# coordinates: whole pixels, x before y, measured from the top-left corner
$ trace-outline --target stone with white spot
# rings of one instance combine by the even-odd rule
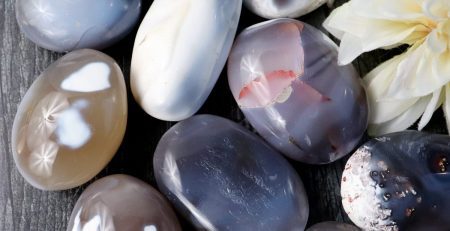
[[[343,206],[350,219],[363,230],[372,231],[387,230],[385,231],[420,230],[447,231],[450,226],[450,171],[450,138],[445,135],[430,134],[414,131],[407,131],[391,134],[368,141],[351,156],[346,165],[342,176],[341,193]]]
[[[170,205],[162,195],[155,189],[146,183],[136,178],[125,175],[112,175],[100,179],[91,184],[81,195],[74,207],[68,224],[67,231],[116,231],[126,230],[147,231],[181,231],[181,227],[175,214]]]
[[[153,164],[156,180],[160,189],[181,213],[200,230],[215,230],[246,231],[250,230],[267,231],[279,230],[288,231],[300,231],[304,230],[307,220],[309,208],[305,191],[301,180],[295,171],[286,160],[267,144],[258,137],[239,125],[226,119],[210,115],[197,115],[177,124],[165,133],[158,145],[155,152]]]
[[[85,49],[72,52],[59,59],[44,71],[35,81],[27,92],[18,108],[13,127],[12,138],[13,157],[20,172],[29,183],[38,188],[46,190],[61,190],[78,186],[86,182],[96,175],[113,157],[121,142],[124,134],[127,120],[127,101],[125,84],[122,72],[113,59],[98,51]]]
[[[141,0],[78,0],[74,1],[32,0],[17,0],[15,6],[18,25],[25,36],[38,45],[44,48],[55,51],[61,52],[84,48],[102,49],[115,43],[127,35],[138,21],[141,9]]]

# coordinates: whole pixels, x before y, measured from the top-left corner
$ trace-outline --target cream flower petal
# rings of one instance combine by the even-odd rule
[[[355,0],[351,1],[352,8],[360,10],[354,12],[361,16],[377,19],[387,19],[391,20],[404,21],[406,20],[418,22],[419,21],[426,20],[422,10],[422,1],[400,0],[379,0],[375,1],[371,0]]]
[[[348,64],[361,54],[376,49],[389,49],[404,44],[411,45],[405,53],[383,63],[377,68],[370,72],[364,79],[367,90],[371,113],[369,117],[369,133],[376,134],[382,134],[406,129],[421,117],[417,129],[423,129],[430,120],[435,110],[443,104],[448,126],[450,131],[450,0],[351,0],[334,10],[322,25],[335,36],[341,39],[338,60],[339,64]]]
[[[444,88],[445,94],[444,92],[445,96],[443,107],[444,114],[446,119],[447,130],[450,131],[450,85],[446,85],[445,90]]]
[[[390,121],[379,124],[369,124],[368,131],[369,135],[376,136],[385,134],[404,130],[410,127],[422,115],[426,108],[432,96],[426,96],[428,97],[423,97],[416,103],[406,111],[399,116]]]
[[[342,39],[339,51],[339,64],[344,65],[349,63],[362,53],[374,50],[378,48],[389,48],[404,44],[408,44],[417,39],[425,36],[428,30],[423,24],[419,23],[415,25],[401,21],[395,21],[383,19],[373,19],[359,16],[354,12],[360,12],[360,10],[352,8],[351,2],[343,5],[332,12],[323,25],[328,31],[338,38]]]
[[[442,89],[439,89],[432,94],[432,97],[425,110],[418,125],[418,130],[422,130],[428,123],[430,121],[433,114],[442,104],[443,101]]]
[[[423,10],[425,15],[430,18],[436,21],[438,21],[445,20],[449,18],[448,12],[450,12],[450,3],[446,0],[428,0],[423,2],[422,7]]]
[[[449,60],[447,52],[441,55],[437,55],[432,52],[424,42],[416,48],[412,47],[413,51],[408,53],[408,57],[399,64],[396,78],[391,84],[385,97],[392,99],[406,99],[414,97],[419,97],[431,94],[442,87],[450,81],[450,68],[448,64]]]
[[[372,71],[363,79],[367,89],[368,96],[371,112],[369,120],[369,123],[373,123],[378,124],[389,121],[400,115],[418,101],[419,97],[403,100],[387,100],[383,98],[385,92],[389,87],[390,83],[394,80],[396,71],[398,64],[407,56],[404,54],[393,58],[380,65]]]

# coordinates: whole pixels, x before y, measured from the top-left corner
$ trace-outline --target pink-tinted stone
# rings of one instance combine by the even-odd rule
[[[311,26],[293,19],[276,19],[252,26],[243,31],[238,37],[231,52],[228,65],[228,75],[230,88],[239,106],[249,121],[259,134],[277,149],[291,158],[304,162],[315,164],[322,164],[334,161],[349,153],[357,145],[367,126],[368,112],[366,96],[358,75],[352,66],[338,66],[337,61],[337,46],[321,32]]]

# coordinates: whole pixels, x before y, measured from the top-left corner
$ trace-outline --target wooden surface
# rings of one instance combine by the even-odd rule
[[[34,188],[27,184],[16,169],[13,159],[10,145],[13,120],[20,101],[36,77],[50,64],[63,55],[39,48],[25,38],[20,32],[15,19],[14,6],[14,0],[0,0],[0,140],[0,230],[65,230],[72,209],[79,196],[91,181],[80,187],[69,190],[57,192],[45,192]],[[173,123],[159,121],[149,116],[138,107],[129,93],[129,117],[127,131],[122,146],[112,161],[96,178],[117,173],[128,174],[139,178],[155,186],[155,182],[152,169],[152,160],[153,152],[160,137]],[[310,206],[309,226],[320,221],[333,220],[348,221],[341,206],[339,193],[340,189],[339,184],[342,171],[347,157],[333,164],[322,166],[313,166],[292,162],[304,182],[308,195]],[[229,118],[250,128],[248,124],[236,105],[229,90],[225,73],[222,74],[210,97],[199,112],[218,115]],[[131,54],[136,28],[128,37],[118,44],[104,51],[115,59],[122,68],[129,88],[129,69]],[[399,51],[395,50],[390,52],[380,51],[366,54],[353,63],[362,76],[381,62]],[[323,32],[321,24],[331,10],[324,6],[314,12],[299,19],[320,28]],[[243,9],[238,32],[246,27],[264,20]],[[438,114],[432,123],[431,129],[445,134],[445,129],[442,125],[442,114]],[[150,1],[143,0],[143,13],[150,7]],[[339,5],[346,1],[336,1],[333,8]]]

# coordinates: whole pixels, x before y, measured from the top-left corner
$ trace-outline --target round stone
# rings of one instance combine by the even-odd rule
[[[112,58],[98,51],[85,49],[72,52],[62,57],[46,69],[33,83],[20,104],[14,121],[12,135],[12,149],[15,162],[19,171],[28,182],[38,188],[45,190],[61,190],[79,186],[94,177],[113,157],[122,141],[125,131],[127,120],[127,102],[126,89],[123,75],[118,65]]]
[[[306,14],[316,9],[325,3],[333,1],[327,0],[243,0],[247,8],[254,13],[262,17],[270,19],[277,18],[295,18]]]
[[[179,223],[175,214],[170,205],[160,193],[152,187],[144,182],[131,176],[123,175],[111,175],[96,181],[92,184],[82,193],[75,206],[72,212],[67,231],[84,230],[130,230],[153,231],[161,230],[164,231],[181,231]]]
[[[422,230],[445,231],[450,227],[450,167],[449,163],[450,157],[450,139],[448,135],[429,134],[416,131],[407,131],[390,134],[370,140],[361,147],[351,156],[346,165],[342,177],[341,192],[343,207],[352,221],[361,228],[368,231],[389,230],[395,231],[410,230]]]
[[[130,32],[138,20],[141,8],[141,0],[78,0],[74,1],[34,0],[16,0],[16,13],[17,21],[21,30],[25,35],[28,38],[39,46],[51,50],[60,52],[73,50],[83,48],[88,48],[101,49],[109,46],[121,39]]]
[[[228,65],[228,79],[231,90],[236,101],[248,120],[258,133],[274,147],[291,158],[300,161],[313,164],[324,164],[332,162],[346,155],[355,148],[366,129],[368,121],[368,109],[366,95],[358,75],[351,65],[339,66],[337,62],[337,47],[331,40],[318,30],[302,22],[291,19],[277,19],[257,24],[246,29],[238,36],[231,52]]]
[[[304,230],[308,215],[308,202],[302,182],[295,171],[284,158],[259,138],[239,125],[226,119],[210,115],[201,115],[192,117],[177,124],[165,133],[159,143],[155,152],[153,165],[158,186],[180,212],[200,230],[232,230],[236,231],[261,230]]]

